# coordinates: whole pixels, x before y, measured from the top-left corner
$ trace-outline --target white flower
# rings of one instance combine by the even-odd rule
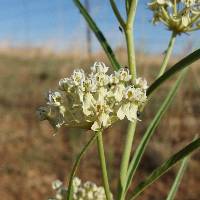
[[[104,73],[104,74],[108,71],[108,67],[106,67],[106,65],[102,62],[95,62],[93,66],[91,68],[92,73],[95,73],[93,74],[98,73]]]
[[[179,35],[182,33],[191,32],[199,29],[200,28],[198,25],[200,10],[200,1],[198,0],[184,0],[176,1],[175,5],[174,1],[168,0],[153,0],[152,2],[148,4],[149,8],[153,11],[153,22],[160,22],[164,24],[169,30],[174,32],[175,34]]]
[[[105,192],[103,187],[99,187],[94,183],[90,181],[83,183],[79,178],[75,177],[73,180],[73,189],[72,200],[106,200],[106,197]],[[50,200],[65,200],[67,195],[67,189],[66,187],[62,185],[62,186],[56,189],[56,192],[55,197],[47,199]],[[112,193],[111,195],[111,199],[113,199]]]
[[[124,85],[119,83],[119,84],[114,87],[113,90],[113,94],[117,102],[123,101],[122,100],[124,95],[125,87]]]
[[[73,75],[72,73],[72,78],[74,85],[78,86],[76,85],[78,85],[85,80],[85,75],[83,70],[81,69],[77,69],[79,70],[74,70]]]
[[[84,97],[83,95],[83,102],[82,106],[83,112],[86,116],[88,116],[94,113],[91,111],[94,110],[94,105],[95,101],[93,95],[90,93],[86,93]]]
[[[148,89],[148,85],[146,80],[140,77],[138,78],[136,78],[135,81],[135,87],[137,87],[141,88],[145,90]]]
[[[103,113],[101,113],[98,118],[97,121],[95,121],[91,127],[91,130],[96,131],[97,131],[101,130],[102,127],[107,128],[110,124],[111,126],[110,118],[109,114]]]
[[[136,104],[132,103],[128,102],[130,103],[123,104],[119,109],[117,112],[117,117],[121,120],[125,118],[126,116],[128,120],[134,122],[136,119],[137,121],[137,114],[138,106]]]
[[[81,179],[77,178],[79,177],[74,177],[73,180],[73,186],[75,187],[79,187],[81,184]]]
[[[182,25],[185,27],[187,27],[189,24],[191,20],[189,16],[190,15],[184,15],[183,17],[182,15],[181,22],[182,20]]]
[[[167,3],[169,1],[165,0],[156,0],[158,4],[163,5]]]
[[[59,83],[59,89],[63,91],[68,91],[69,92],[73,86],[73,81],[71,79],[67,78],[64,78],[60,80]]]
[[[47,96],[47,100],[48,100],[47,104],[51,105],[60,106],[62,101],[62,98],[61,93],[56,91],[57,92],[49,91],[49,92]]]
[[[63,184],[60,180],[56,180],[52,182],[52,186],[53,190],[56,190],[60,188]]]
[[[119,82],[119,78],[117,77],[113,74],[112,73],[109,77],[109,82],[111,85],[114,84],[118,84]]]
[[[90,200],[93,200],[94,198],[93,192],[91,191],[90,190],[87,194],[87,198]]]
[[[115,76],[121,81],[123,81],[127,82],[131,80],[131,74],[130,76],[128,68],[121,68],[121,69],[116,72],[115,71]]]
[[[129,85],[126,89],[125,94],[125,98],[130,101],[133,101],[135,96],[135,91],[136,89],[134,87],[130,86]]]
[[[128,120],[136,120],[136,108],[140,107],[147,99],[146,92],[148,86],[146,80],[138,77],[133,83],[131,80],[131,76],[127,68],[122,68],[118,71],[110,75],[107,74],[108,69],[103,62],[96,62],[92,68],[91,66],[91,73],[87,74],[81,69],[75,70],[70,77],[59,80],[59,87],[60,91],[50,92],[48,94],[46,105],[38,109],[37,113],[40,120],[48,120],[52,126],[56,129],[60,128],[62,126],[75,127],[91,129],[94,131],[98,131],[107,128],[116,121],[120,119],[124,119],[126,115]]]

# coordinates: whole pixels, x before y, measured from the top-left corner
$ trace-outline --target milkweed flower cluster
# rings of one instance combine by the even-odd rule
[[[75,70],[69,78],[64,78],[59,81],[59,91],[50,91],[47,96],[47,101],[46,106],[43,106],[38,109],[38,115],[41,120],[48,120],[52,126],[56,129],[64,125],[70,127],[76,127],[92,129],[94,131],[102,130],[108,127],[117,120],[123,120],[126,116],[128,120],[133,121],[137,120],[137,111],[145,102],[147,100],[146,91],[148,87],[145,79],[138,78],[132,82],[131,77],[127,68],[122,68],[110,75],[107,74],[108,68],[103,62],[96,62],[91,68],[91,72],[88,74],[82,69]]]
[[[194,31],[200,29],[200,0],[154,0],[148,4],[149,8],[153,11],[154,14],[153,19],[153,23],[161,22],[165,25],[166,25],[168,29],[172,31],[176,34],[179,34]]]
[[[100,186],[100,187],[98,186],[94,183],[90,181],[84,182],[83,182],[77,177],[76,176],[73,180],[73,195],[72,199],[75,200],[106,200],[106,197],[104,188]],[[67,195],[67,189],[63,184],[61,181],[57,180],[52,183],[52,187],[56,192],[55,197],[47,199],[50,200],[65,200]],[[112,198],[112,193],[111,196]]]

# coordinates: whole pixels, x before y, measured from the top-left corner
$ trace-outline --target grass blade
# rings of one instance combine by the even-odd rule
[[[98,135],[98,133],[94,133],[94,134],[83,148],[77,157],[75,163],[74,163],[72,171],[70,177],[68,188],[67,196],[67,200],[72,200],[73,186],[73,179],[75,175],[77,169],[81,159],[84,154],[90,146],[96,139]]]
[[[153,171],[149,177],[144,181],[142,182],[137,186],[136,187],[131,196],[133,196],[128,200],[132,200],[134,199],[143,191],[160,177],[164,174],[176,164],[181,160],[190,154],[195,150],[197,150],[200,146],[200,138],[198,138],[196,139],[181,150],[172,156],[159,167]]]
[[[159,124],[161,119],[167,110],[169,106],[172,102],[177,92],[179,86],[185,75],[186,71],[185,69],[179,76],[179,77],[170,91],[162,104],[159,109],[149,126],[146,131],[141,141],[136,150],[132,159],[131,160],[128,171],[127,176],[127,181],[125,189],[125,191],[127,191],[132,181],[134,175],[138,167],[142,157],[149,142],[156,128]]]
[[[188,156],[184,158],[182,162],[179,170],[172,186],[169,193],[168,194],[167,199],[165,200],[174,200],[176,194],[179,186],[181,182],[182,178],[187,167],[188,162],[189,158],[189,156]]]
[[[181,60],[173,66],[168,70],[159,78],[148,88],[147,93],[148,96],[155,90],[164,82],[168,79],[173,75],[190,65],[199,59],[200,59],[200,49],[198,49]]]
[[[75,4],[78,8],[83,16],[87,22],[89,26],[94,33],[97,38],[99,41],[107,56],[115,70],[118,70],[120,67],[120,65],[116,59],[115,55],[114,55],[113,51],[107,41],[103,34],[97,26],[93,19],[92,18],[82,4],[79,0],[73,0]]]

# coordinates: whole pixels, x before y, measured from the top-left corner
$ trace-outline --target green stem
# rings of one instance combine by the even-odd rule
[[[128,62],[130,70],[132,77],[133,81],[136,77],[136,66],[135,53],[134,40],[133,27],[135,19],[137,4],[138,0],[131,0],[130,3],[130,9],[128,13],[128,17],[125,29],[125,33],[127,46],[128,58]]]
[[[132,122],[130,123],[129,124],[128,129],[126,137],[124,149],[123,153],[122,158],[120,169],[120,179],[118,189],[118,197],[119,199],[123,199],[125,189],[127,174],[128,168],[131,152],[133,140],[135,132],[136,124],[136,122]]]
[[[174,0],[174,15],[177,15],[177,0]]]
[[[125,0],[126,13],[128,16],[130,5],[130,0]]]
[[[127,46],[128,58],[128,63],[131,75],[132,75],[132,79],[133,81],[136,77],[136,64],[135,57],[134,44],[133,35],[132,28],[127,29],[126,27],[125,33]]]
[[[169,43],[164,59],[162,63],[160,71],[157,77],[157,78],[161,76],[162,76],[165,71],[166,68],[169,61],[169,59],[170,57],[174,46],[176,35],[173,31],[169,42]]]
[[[127,20],[126,25],[124,29],[126,39],[127,49],[128,59],[128,63],[131,75],[132,75],[132,80],[136,79],[136,63],[135,54],[134,35],[133,28],[135,19],[136,11],[138,0],[128,0],[126,1],[127,13]],[[122,200],[125,198],[126,192],[125,194],[125,189],[127,178],[127,172],[129,164],[130,157],[132,146],[134,136],[136,127],[136,121],[134,122],[129,124],[128,130],[125,142],[124,151],[123,150],[122,160],[120,168],[120,178],[119,182],[118,199]]]
[[[95,140],[99,133],[94,133],[94,134],[83,148],[77,157],[75,162],[73,166],[73,167],[70,177],[68,191],[67,196],[67,200],[70,200],[72,198],[73,188],[73,179],[77,169],[82,157],[87,150],[90,146]]]
[[[102,132],[100,132],[97,137],[97,142],[98,150],[100,161],[102,173],[103,178],[103,182],[106,196],[107,200],[111,200],[111,193],[109,188],[109,184],[107,172],[106,163],[104,151],[103,140],[102,136]]]

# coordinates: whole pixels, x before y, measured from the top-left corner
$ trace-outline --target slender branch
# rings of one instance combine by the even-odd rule
[[[196,31],[200,29],[200,27],[195,27],[197,28],[193,28],[189,30],[187,31],[190,32]]]
[[[136,11],[138,0],[131,0],[130,8],[128,16],[127,24],[131,25],[132,24],[133,24],[135,19]]]
[[[125,0],[125,4],[126,10],[127,16],[129,12],[130,3],[130,0]]]
[[[126,25],[124,30],[126,39],[127,47],[128,59],[128,63],[131,75],[132,75],[132,80],[136,79],[136,63],[135,54],[134,35],[133,28],[135,19],[137,4],[138,0],[127,0],[126,2],[127,16],[127,20]],[[125,188],[127,180],[127,172],[130,158],[131,150],[137,122],[133,122],[135,123],[130,123],[129,126],[126,138],[125,145],[122,157],[122,160],[120,168],[120,177],[119,184],[118,199],[123,200],[125,197],[126,193]]]
[[[102,132],[99,132],[98,136],[97,137],[97,142],[98,150],[100,161],[102,173],[103,178],[103,182],[106,196],[107,200],[111,200],[111,193],[109,188],[109,184],[107,172],[106,163],[104,151],[103,140],[102,136]]]
[[[126,30],[125,33],[127,46],[128,58],[128,63],[130,71],[132,76],[132,80],[134,80],[136,77],[136,65],[135,56],[134,45],[133,34],[132,29],[128,29],[130,30]]]
[[[169,20],[169,16],[165,8],[162,6],[161,9],[163,15],[166,21],[167,20],[168,21]]]
[[[172,32],[170,40],[168,46],[167,51],[166,51],[164,59],[162,63],[161,68],[157,77],[157,78],[161,76],[164,73],[169,61],[169,59],[171,55],[174,45],[176,37],[176,34],[173,32]]]
[[[135,52],[134,41],[133,26],[135,19],[135,17],[137,5],[138,0],[132,0],[130,5],[130,9],[128,15],[128,17],[125,30],[126,39],[128,55],[128,62],[132,77],[133,81],[136,77],[136,67]]]
[[[73,179],[77,169],[82,157],[87,150],[90,146],[95,140],[99,133],[95,133],[90,139],[87,143],[83,148],[77,157],[72,169],[71,176],[70,174],[69,186],[67,196],[67,200],[70,200],[72,196],[73,189],[72,185],[73,187]]]
[[[125,142],[124,149],[123,153],[122,158],[120,169],[120,179],[118,189],[118,198],[122,198],[124,194],[123,194],[125,190],[125,187],[127,176],[128,167],[131,153],[132,145],[134,137],[136,125],[136,122],[132,122],[130,123],[129,124],[128,129]]]
[[[177,15],[177,0],[174,0],[174,15]]]
[[[194,16],[191,20],[191,21],[189,25],[191,25],[197,20],[200,18],[200,14],[198,14]]]
[[[115,3],[115,0],[110,0],[110,3],[114,13],[118,20],[123,29],[125,29],[125,24],[124,20],[121,15]]]

